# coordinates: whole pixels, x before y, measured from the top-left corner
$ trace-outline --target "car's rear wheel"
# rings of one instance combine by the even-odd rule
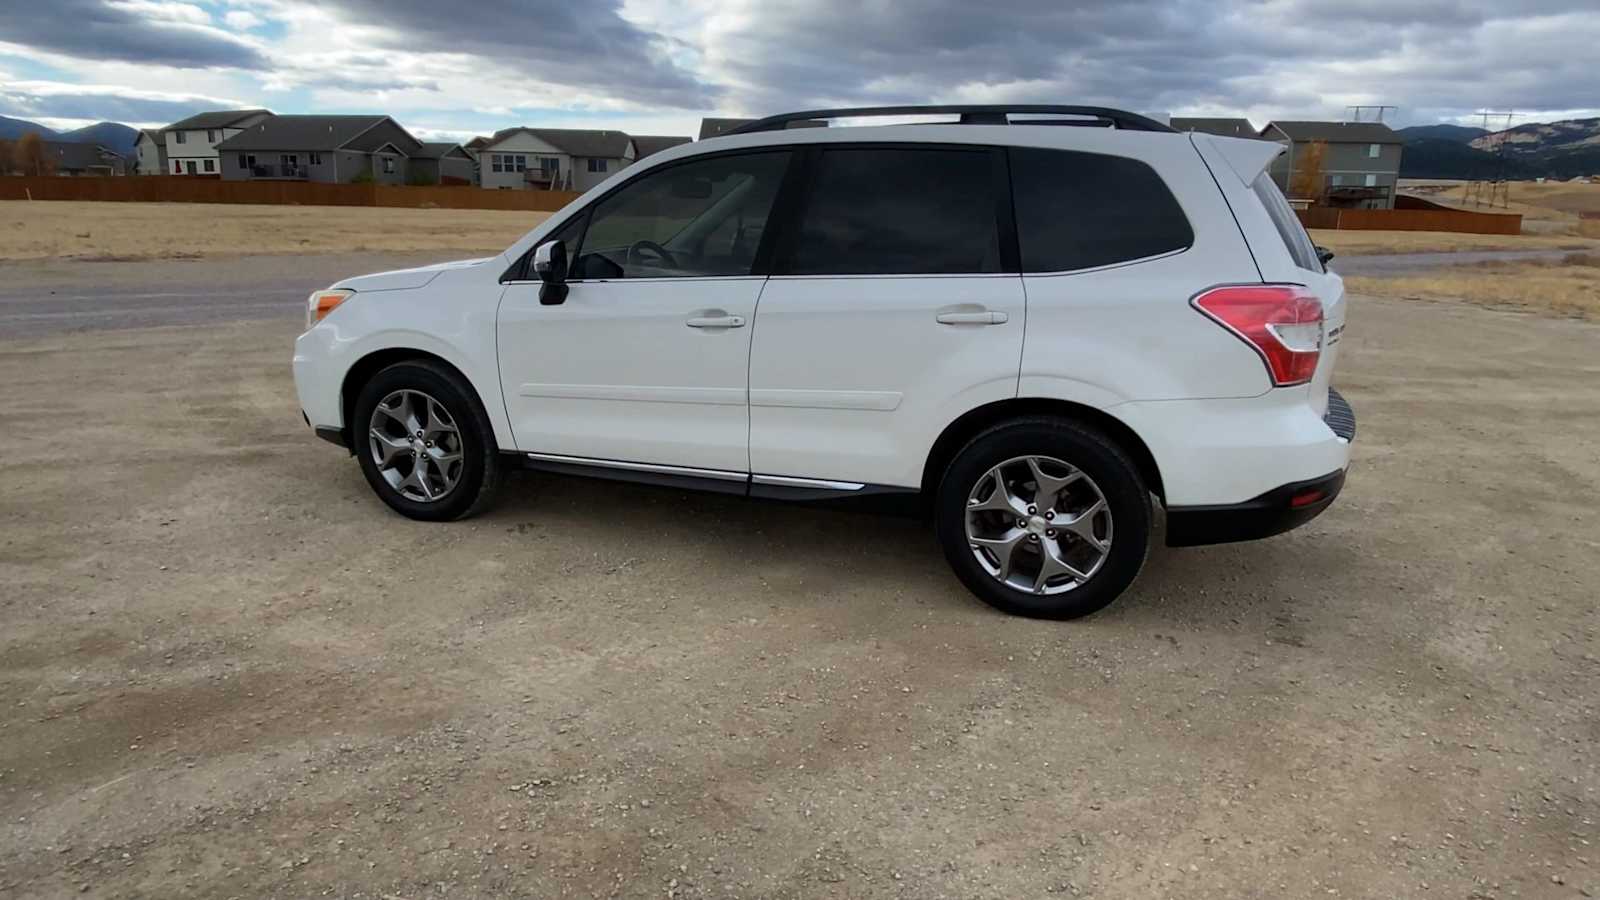
[[[953,459],[941,480],[936,499],[936,527],[947,558],[961,581],[983,601],[1010,613],[1043,618],[1073,618],[1097,611],[1116,599],[1138,575],[1147,553],[1151,516],[1148,492],[1136,466],[1115,443],[1096,430],[1064,419],[1030,418],[999,424],[974,437]]]
[[[408,518],[430,521],[448,521],[474,514],[487,506],[499,484],[501,466],[491,424],[470,386],[457,373],[430,361],[418,360],[394,364],[378,372],[360,391],[351,416],[354,449],[367,482],[385,503]]]

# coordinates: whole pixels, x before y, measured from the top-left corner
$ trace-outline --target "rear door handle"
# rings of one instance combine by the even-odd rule
[[[743,327],[746,323],[744,317],[732,315],[722,315],[720,316],[703,316],[691,317],[686,322],[686,326],[694,328],[734,328]]]
[[[954,312],[940,313],[935,317],[938,323],[951,325],[972,324],[982,325],[1003,324],[1008,321],[1008,316],[1005,312],[993,311],[980,311],[978,312]]]

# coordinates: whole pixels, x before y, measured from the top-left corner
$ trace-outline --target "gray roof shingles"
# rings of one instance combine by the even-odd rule
[[[1172,128],[1181,132],[1198,132],[1216,135],[1254,139],[1259,137],[1259,133],[1247,119],[1241,118],[1197,117],[1173,117],[1169,123]]]
[[[217,144],[218,150],[279,150],[330,151],[338,149],[387,118],[382,115],[285,115],[269,118]]]
[[[241,110],[220,110],[200,113],[170,125],[165,130],[190,130],[232,127],[237,123],[245,119],[262,114],[273,115],[269,109],[243,109]]]
[[[691,138],[674,136],[632,136],[637,159],[642,159],[652,154],[677,146],[691,142]]]
[[[1361,143],[1398,144],[1403,143],[1402,137],[1385,124],[1375,122],[1298,121],[1274,120],[1262,133],[1262,137],[1279,138],[1278,130],[1287,135],[1294,141],[1323,141],[1331,143]]]
[[[631,138],[623,132],[610,130],[566,129],[515,127],[497,131],[486,146],[492,146],[517,133],[528,133],[566,154],[576,157],[619,159],[625,157]]]

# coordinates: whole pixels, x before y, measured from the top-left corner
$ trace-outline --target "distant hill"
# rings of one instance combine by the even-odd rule
[[[1549,123],[1528,123],[1501,131],[1483,135],[1471,141],[1473,147],[1484,150],[1494,150],[1503,143],[1508,153],[1523,156],[1539,156],[1600,146],[1600,118],[1565,120]]]
[[[134,154],[139,131],[129,126],[118,123],[102,122],[60,134],[59,140],[71,142],[99,144],[127,158]]]
[[[1486,129],[1442,123],[1433,125],[1413,126],[1396,130],[1398,134],[1407,142],[1415,140],[1444,140],[1466,144],[1489,133]]]
[[[15,140],[30,132],[37,132],[45,140],[55,140],[59,138],[56,132],[46,127],[30,121],[0,116],[0,139]]]
[[[1544,123],[1529,123],[1499,132],[1453,125],[1416,126],[1398,131],[1405,141],[1400,174],[1406,178],[1490,179],[1500,177],[1512,179],[1548,178],[1569,179],[1575,176],[1600,174],[1600,117]]]

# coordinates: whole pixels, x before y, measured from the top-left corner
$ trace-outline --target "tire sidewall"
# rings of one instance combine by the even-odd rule
[[[410,518],[428,521],[446,521],[460,518],[472,509],[484,486],[486,476],[498,452],[487,418],[475,398],[448,376],[433,367],[417,363],[398,363],[382,370],[365,384],[357,396],[352,413],[351,436],[362,472],[374,492],[392,509]],[[455,422],[462,439],[463,465],[461,476],[449,495],[440,501],[424,503],[403,496],[385,480],[371,454],[368,432],[374,408],[389,394],[402,389],[421,390],[443,405]]]
[[[1039,420],[998,426],[976,437],[954,457],[941,480],[936,499],[935,521],[939,540],[956,575],[981,600],[1007,612],[1037,618],[1073,618],[1094,612],[1114,601],[1141,571],[1148,549],[1151,515],[1149,493],[1135,465],[1114,443],[1097,432],[1068,423]],[[1082,470],[1099,487],[1110,509],[1114,530],[1110,556],[1084,585],[1058,595],[1037,595],[1002,584],[976,561],[966,537],[966,505],[973,487],[994,465],[1012,458],[1031,455],[1051,456]]]

